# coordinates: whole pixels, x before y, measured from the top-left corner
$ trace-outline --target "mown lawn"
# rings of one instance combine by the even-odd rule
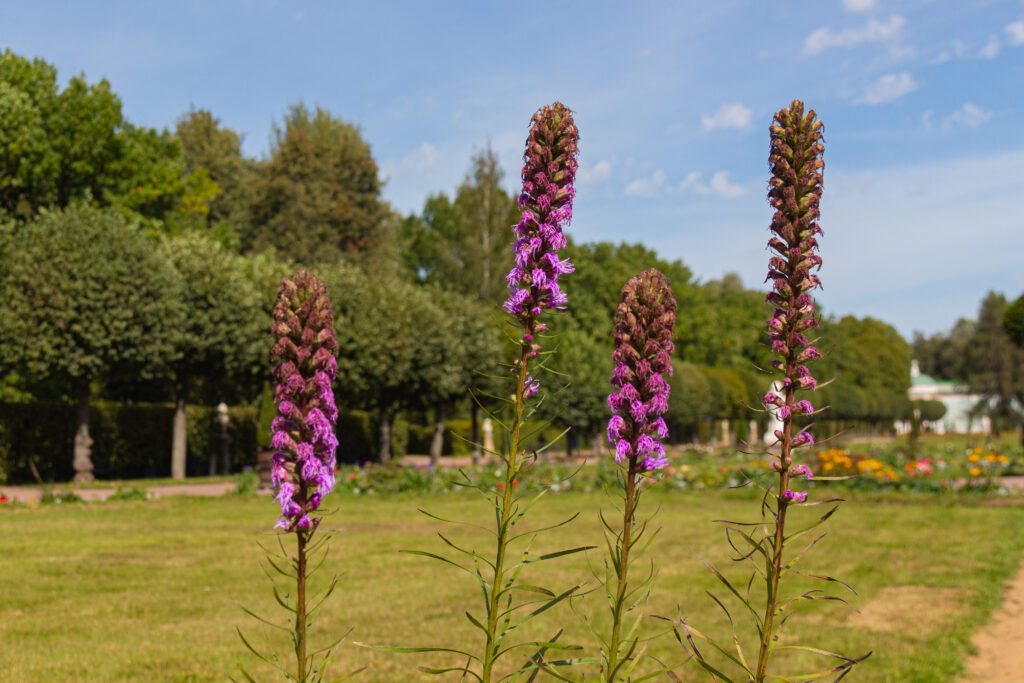
[[[258,680],[275,680],[245,652],[234,629],[240,625],[260,641],[262,630],[236,606],[241,602],[263,614],[279,616],[258,563],[263,554],[256,542],[272,540],[273,504],[268,498],[174,499],[137,503],[58,506],[0,511],[0,670],[4,681],[224,681],[244,663]],[[804,567],[845,579],[858,589],[859,614],[839,603],[808,603],[787,625],[787,639],[850,654],[875,653],[847,681],[953,681],[968,650],[970,635],[999,603],[1001,584],[1014,573],[1024,547],[1024,507],[951,504],[944,498],[855,497],[828,523],[830,534],[807,559]],[[353,627],[352,640],[384,645],[479,647],[477,633],[462,614],[467,608],[479,613],[479,592],[470,576],[422,557],[397,552],[405,547],[441,551],[437,523],[416,512],[422,506],[439,515],[487,522],[489,511],[484,502],[467,494],[438,497],[347,497],[334,501],[340,511],[326,523],[335,533],[329,568],[345,573],[316,630],[324,640]],[[644,500],[647,512],[659,508],[656,524],[662,528],[652,548],[659,572],[648,612],[673,615],[681,608],[691,624],[729,639],[721,613],[703,591],[722,592],[696,556],[697,552],[739,577],[735,567],[730,568],[722,533],[713,518],[748,519],[758,504],[749,494],[736,492],[650,493]],[[530,521],[539,526],[583,510],[578,521],[541,537],[534,546],[540,551],[601,543],[598,508],[613,509],[608,499],[598,494],[556,494],[543,499]],[[416,667],[453,662],[443,657],[377,652],[347,643],[339,652],[336,674],[362,666],[369,667],[357,680],[386,682],[432,680]],[[527,581],[557,589],[589,581],[604,562],[599,550],[533,566]],[[566,626],[566,640],[591,645],[589,633],[565,603],[522,635],[545,639],[559,626]],[[573,606],[600,628],[605,620],[600,590]],[[653,640],[649,650],[668,663],[684,659],[671,635]],[[452,528],[453,537],[471,543],[483,541],[483,535]],[[684,680],[699,680],[691,664],[679,670]],[[660,623],[649,619],[647,634],[658,633]]]

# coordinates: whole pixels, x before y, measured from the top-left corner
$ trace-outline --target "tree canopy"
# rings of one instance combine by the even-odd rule
[[[179,356],[178,341],[186,312],[182,296],[182,283],[171,262],[155,250],[140,227],[116,212],[75,203],[65,209],[48,210],[16,232],[2,256],[4,276],[2,280],[4,306],[0,307],[0,350],[5,364],[37,377],[63,377],[75,384],[87,383],[106,374],[130,373],[143,378],[160,376]]]
[[[342,121],[320,107],[312,111],[299,104],[293,106],[280,126],[275,127],[269,162],[260,167],[254,186],[250,218],[242,233],[243,245],[250,250],[260,251],[272,247],[293,260],[302,263],[322,263],[336,261],[345,255],[379,246],[385,234],[388,211],[380,198],[381,184],[370,147],[356,127]]]

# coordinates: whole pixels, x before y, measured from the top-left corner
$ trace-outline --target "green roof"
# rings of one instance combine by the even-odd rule
[[[953,380],[938,380],[926,374],[920,374],[912,377],[912,385],[916,386],[919,385],[959,386],[957,382]]]

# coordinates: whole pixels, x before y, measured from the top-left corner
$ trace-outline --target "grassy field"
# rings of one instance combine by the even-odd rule
[[[279,616],[257,562],[262,555],[256,541],[272,540],[273,504],[269,499],[228,497],[221,499],[172,499],[153,502],[58,506],[0,511],[0,667],[5,681],[223,681],[245,663],[259,680],[273,680],[244,650],[234,630],[239,625],[260,639],[261,630],[236,605],[241,602],[261,613]],[[848,681],[953,681],[968,650],[970,635],[999,603],[1001,585],[1014,572],[1024,548],[1024,508],[983,504],[953,505],[945,497],[854,497],[829,523],[830,534],[806,561],[805,567],[843,578],[859,589],[858,613],[838,603],[809,603],[787,628],[788,639],[850,654],[875,653]],[[487,504],[466,494],[426,499],[400,496],[344,498],[327,526],[336,532],[330,566],[345,576],[316,629],[323,640],[354,627],[352,639],[374,644],[478,647],[476,632],[461,614],[466,609],[478,611],[479,595],[470,577],[427,559],[397,552],[403,548],[441,549],[436,523],[415,511],[421,506],[441,515],[486,520]],[[646,496],[646,510],[660,508],[656,521],[662,529],[653,549],[660,570],[648,612],[675,615],[680,607],[693,625],[727,638],[721,615],[704,592],[716,583],[694,555],[700,553],[739,576],[729,563],[717,518],[748,519],[757,507],[749,493],[667,493]],[[612,506],[598,494],[557,494],[544,499],[531,519],[538,526],[583,509],[578,521],[541,538],[534,547],[543,550],[601,542],[596,510]],[[386,682],[432,680],[416,670],[419,665],[451,662],[441,657],[383,653],[347,644],[339,651],[337,673],[367,665],[357,680]],[[591,568],[602,567],[603,557],[594,550],[588,558],[581,555],[536,565],[527,581],[557,588],[593,580]],[[590,645],[588,634],[567,606],[553,610],[530,636],[547,637],[557,626],[566,625],[568,640]],[[666,661],[682,661],[680,648],[670,636],[653,640],[650,650]],[[574,607],[604,624],[604,606],[595,592]],[[479,543],[481,536],[454,529],[456,538]],[[681,669],[684,680],[698,680],[695,668]],[[661,626],[650,619],[646,631],[653,635]]]

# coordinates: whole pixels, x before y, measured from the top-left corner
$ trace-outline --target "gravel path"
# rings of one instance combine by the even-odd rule
[[[968,660],[967,671],[961,683],[1019,683],[1024,680],[1024,567],[1022,567],[1007,586],[1002,606],[993,616],[990,622],[972,638],[978,653]]]
[[[143,488],[154,498],[159,498],[171,496],[182,496],[217,497],[229,493],[235,489],[235,482],[222,482],[190,484],[186,483],[146,487],[140,484],[139,488]],[[0,486],[0,497],[5,497],[10,500],[28,504],[38,503],[42,495],[42,489],[34,487],[8,487]],[[60,487],[53,487],[55,491],[72,491],[85,501],[103,501],[113,495],[117,489],[113,488],[76,488],[65,485]]]

